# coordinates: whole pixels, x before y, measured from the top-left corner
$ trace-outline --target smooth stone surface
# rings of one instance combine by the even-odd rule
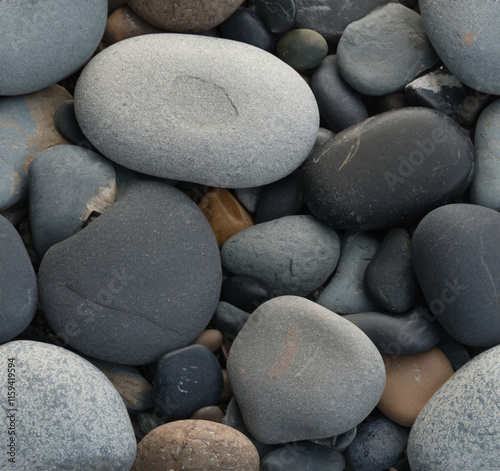
[[[353,440],[356,435],[357,431],[357,427],[353,427],[353,428],[346,432],[335,436],[322,439],[315,439],[310,441],[336,450],[342,452],[344,452]]]
[[[270,32],[263,20],[256,12],[247,8],[239,8],[225,21],[219,26],[223,37],[227,39],[238,41],[257,47],[273,54],[276,52],[276,48],[277,40],[274,35]]]
[[[475,173],[470,190],[471,203],[487,207],[496,210],[500,210],[500,106],[500,100],[496,100],[480,114],[475,130]]]
[[[226,302],[246,312],[251,313],[261,304],[270,298],[267,288],[262,282],[253,278],[246,276],[233,276],[225,280],[222,285],[220,301]]]
[[[81,130],[77,121],[74,109],[74,100],[70,99],[63,102],[56,108],[54,120],[57,131],[66,139],[71,143],[76,145],[88,142],[86,137]]]
[[[216,237],[219,248],[231,237],[242,230],[253,225],[253,221],[251,216],[235,197],[227,189],[215,188],[204,195],[199,204],[199,207],[209,222]]]
[[[498,234],[500,230],[500,215],[494,210],[475,205],[463,204],[453,204],[436,209],[427,215],[418,226],[414,234],[412,249],[415,270],[423,293],[433,314],[446,331],[456,340],[466,345],[478,347],[488,347],[500,343],[500,309],[498,295],[500,288],[500,256]]]
[[[495,30],[500,20],[500,11],[494,2],[487,2],[460,0],[452,2],[441,2],[434,0],[419,0],[419,6],[426,32],[440,58],[449,70],[461,81],[473,89],[492,94],[500,95],[500,85],[498,78],[500,71],[500,52],[497,47],[498,39]]]
[[[0,95],[20,95],[37,91],[55,84],[75,72],[86,63],[99,44],[104,31],[107,15],[107,2],[103,0],[86,0],[68,3],[63,0],[51,0],[31,2],[27,3],[21,0],[0,3],[0,30],[2,34],[0,41],[0,63],[4,65],[0,70]]]
[[[462,125],[471,128],[475,126],[481,112],[490,104],[494,101],[495,97],[491,95],[479,92],[475,90],[470,90],[467,96],[460,106],[458,112],[460,121]]]
[[[119,363],[135,365],[151,363],[165,353],[189,344],[205,329],[217,305],[222,280],[219,253],[213,232],[200,210],[185,194],[167,184],[156,182],[136,182],[122,189],[116,203],[108,210],[84,229],[70,238],[52,247],[45,255],[39,271],[39,286],[41,302],[45,316],[55,333],[74,348],[96,358]]]
[[[83,131],[95,147],[112,160],[133,170],[152,175],[224,188],[260,186],[283,178],[302,164],[314,144],[319,124],[318,108],[311,89],[298,74],[276,57],[250,45],[224,39],[182,34],[156,34],[137,37],[116,44],[97,55],[85,68],[79,78],[75,92],[76,115]],[[144,87],[144,76],[156,86]],[[120,87],[114,82],[110,77],[120,77]]]
[[[366,268],[380,247],[380,240],[377,235],[366,232],[355,233],[347,232],[343,236],[340,260],[336,271],[332,279],[318,297],[317,303],[337,313],[346,314],[376,310],[381,309],[369,296],[365,287],[364,276]]]
[[[135,432],[136,436],[139,441],[143,439],[146,435],[156,428],[164,424],[166,422],[159,417],[155,412],[142,412],[137,416],[137,420],[135,422]]]
[[[115,202],[116,190],[115,173],[111,162],[103,157],[89,150],[77,146],[61,145],[46,150],[31,164],[29,173],[30,203],[30,222],[34,246],[41,259],[51,246],[70,237],[83,227],[91,215],[100,214],[107,210]]]
[[[442,335],[442,329],[423,306],[417,305],[409,311],[398,315],[380,312],[370,312],[350,314],[343,317],[353,323],[364,332],[382,353],[393,355],[421,353],[428,350],[437,345]]]
[[[356,436],[344,455],[354,471],[381,471],[386,469],[397,461],[403,454],[407,444],[410,429],[397,424],[384,416],[380,416],[367,422],[359,428]]]
[[[189,418],[193,420],[205,420],[212,421],[218,423],[222,423],[223,417],[224,419],[224,414],[221,409],[217,406],[208,406],[199,409],[192,414]]]
[[[321,220],[339,229],[354,231],[362,231],[402,226],[416,221],[431,210],[460,195],[468,188],[473,175],[473,147],[468,135],[458,124],[445,115],[426,108],[407,108],[381,114],[343,131],[314,152],[308,159],[304,167],[304,194],[306,203],[313,214]]]
[[[0,209],[5,209],[26,197],[28,193],[28,169],[31,162],[42,152],[52,146],[68,143],[56,129],[54,122],[56,109],[63,102],[72,97],[62,86],[54,85],[46,89],[29,95],[0,98],[0,153],[3,157],[0,161]]]
[[[420,292],[417,279],[413,269],[411,255],[411,236],[405,228],[395,228],[387,233],[379,249],[366,268],[364,277],[366,289],[371,298],[375,300],[382,308],[390,312],[401,313],[410,309],[415,305]]]
[[[437,346],[440,348],[447,357],[453,367],[454,371],[456,371],[466,364],[471,358],[471,357],[464,345],[458,342],[445,332],[444,331],[441,339]]]
[[[215,327],[223,333],[225,338],[232,340],[236,337],[243,326],[247,321],[250,315],[249,313],[238,308],[224,301],[218,302],[218,304],[211,322],[215,325]]]
[[[167,31],[182,33],[202,33],[214,28],[231,15],[243,2],[243,0],[185,0],[181,3],[167,2],[160,0],[126,0],[132,10],[149,23]]]
[[[306,295],[326,281],[336,267],[340,254],[340,239],[336,231],[308,215],[289,216],[253,226],[240,232],[227,241],[222,248],[221,255],[223,266],[233,274],[249,276],[262,282],[268,287],[271,297],[286,294]]]
[[[328,45],[324,37],[316,31],[309,29],[295,29],[284,34],[279,40],[277,44],[277,51],[278,57],[293,68],[300,70],[312,69],[318,65],[326,56],[328,52]]]
[[[336,55],[328,55],[317,67],[311,77],[311,87],[318,103],[320,113],[326,122],[329,128],[336,133],[350,126],[361,122],[368,118],[368,114],[360,94],[349,85],[343,78],[340,73],[338,66],[338,60]]]
[[[208,471],[226,469],[237,469],[243,471],[259,471],[259,456],[254,446],[243,434],[225,425],[203,420],[182,420],[165,424],[155,429],[140,442],[137,449],[137,458],[131,471],[155,471],[159,470],[158,464],[161,463],[162,469],[170,471],[193,470],[201,470]]]
[[[223,385],[222,371],[215,357],[209,349],[200,344],[194,344],[164,355],[159,359],[154,384],[156,396],[156,402],[166,420],[186,419],[197,410],[203,407],[215,405],[221,394]]]
[[[297,0],[274,0],[270,1],[266,0],[254,0],[253,2],[259,14],[260,14],[272,33],[278,34],[283,33],[292,27],[296,20],[297,16]]]
[[[408,456],[412,471],[444,471],[454,469],[476,469],[493,470],[498,467],[499,445],[497,438],[500,431],[500,410],[498,406],[498,391],[500,387],[500,347],[495,347],[475,357],[448,380],[430,400],[419,415],[410,434],[408,449]]]
[[[236,188],[235,191],[237,197],[242,204],[249,212],[254,213],[257,211],[258,205],[264,188],[262,185],[257,187],[243,188]]]
[[[406,355],[383,355],[384,362],[386,367],[386,386],[377,407],[385,415],[396,423],[406,427],[411,427],[422,409],[432,396],[453,374],[453,369],[448,359],[440,349],[435,347],[425,352]]]
[[[6,373],[0,383],[0,392],[5,399],[3,408],[19,409],[15,412],[15,464],[8,463],[6,452],[4,469],[43,471],[51,469],[63,469],[69,471],[91,469],[97,471],[129,471],[136,457],[136,442],[129,416],[120,395],[106,377],[90,363],[72,352],[50,344],[30,341],[15,341],[0,345],[0,358],[6,370],[10,362],[15,372],[15,401],[8,401],[8,378]],[[5,430],[5,442],[9,444],[6,425]],[[9,362],[12,357],[15,361]]]
[[[377,349],[364,333],[350,322],[309,300],[294,296],[282,296],[264,303],[253,313],[233,343],[227,364],[227,369],[235,397],[238,402],[246,425],[253,436],[264,443],[277,444],[294,441],[329,437],[346,432],[359,423],[370,413],[381,396],[385,382],[383,363]]]
[[[215,329],[207,329],[200,334],[193,342],[195,344],[199,344],[204,346],[209,349],[212,353],[218,350],[222,346],[223,342],[223,335],[219,330]]]
[[[397,3],[390,3],[382,7],[374,10],[361,20],[351,23],[344,32],[339,42],[337,51],[339,70],[346,81],[359,92],[368,95],[381,96],[398,90],[407,84],[423,71],[429,68],[439,60],[426,35],[420,15],[411,9]]]
[[[20,235],[8,220],[0,215],[0,250],[2,255],[0,269],[0,291],[1,295],[0,312],[0,343],[9,342],[28,327],[34,317],[38,301],[36,275]]]

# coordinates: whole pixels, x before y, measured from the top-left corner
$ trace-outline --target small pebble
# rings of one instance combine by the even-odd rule
[[[222,345],[223,341],[223,335],[219,330],[215,329],[208,329],[204,331],[203,330],[202,334],[193,341],[193,344],[199,344],[209,349],[212,353],[220,349]]]
[[[254,0],[255,7],[272,33],[279,34],[283,33],[292,27],[296,20],[297,14],[297,0]]]
[[[328,45],[323,36],[315,31],[308,29],[298,29],[288,32],[283,35],[278,42],[277,47],[277,51],[278,57],[293,68],[300,70],[312,69],[318,65],[326,56],[328,52]]]

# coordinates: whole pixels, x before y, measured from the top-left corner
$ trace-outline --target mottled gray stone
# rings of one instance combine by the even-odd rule
[[[0,4],[0,64],[0,95],[19,95],[40,90],[58,82],[79,69],[91,56],[97,47],[103,35],[107,18],[107,0],[83,0],[76,2],[68,2],[64,0],[50,0],[26,2],[22,0],[11,0]]]
[[[235,397],[240,407],[245,423],[252,435],[262,442],[273,444],[330,437],[346,432],[361,422],[373,409],[381,397],[385,384],[385,371],[381,356],[376,348],[364,333],[350,322],[305,298],[293,296],[282,296],[264,303],[253,313],[234,341],[229,354],[227,370]]]
[[[498,396],[500,385],[500,346],[496,346],[475,357],[452,376],[430,399],[419,414],[411,430],[408,446],[408,457],[412,471],[446,471],[458,469],[483,470],[494,470],[498,468],[499,457],[500,411]]]
[[[141,36],[117,43],[97,55],[85,68],[79,78],[75,92],[75,110],[78,121],[84,133],[98,150],[112,160],[134,170],[156,176],[227,188],[259,186],[281,179],[301,165],[314,145],[319,124],[318,108],[312,92],[300,75],[273,55],[247,44],[224,39],[182,34],[157,34]],[[110,77],[121,77],[119,87]]]
[[[8,424],[12,425],[12,420],[4,419],[4,469],[39,471],[55,470],[76,471],[86,470],[103,471],[130,471],[136,456],[136,440],[126,408],[118,392],[104,375],[89,362],[72,352],[54,345],[30,341],[13,341],[0,346],[0,360],[6,371],[0,383],[0,392],[3,398],[4,415],[7,416],[7,409],[18,409],[10,413],[15,415],[15,435],[7,435]],[[15,380],[14,386],[15,400],[8,400],[8,367],[14,370]],[[15,464],[8,463],[7,445],[10,441],[15,438]],[[13,367],[8,361],[14,357]]]
[[[426,35],[421,18],[416,12],[402,5],[395,3],[391,3],[380,8],[376,9],[361,20],[351,23],[346,29],[340,40],[337,51],[339,68],[343,77],[350,85],[361,93],[374,96],[380,96],[396,91],[410,82],[420,73],[429,68],[439,60]]]
[[[223,266],[233,274],[249,276],[261,281],[268,287],[271,295],[276,296],[284,294],[307,295],[326,281],[337,265],[340,253],[340,239],[336,231],[309,215],[299,215],[297,216],[288,216],[252,226],[232,236],[222,247],[221,255]]]
[[[340,260],[334,276],[330,282],[321,293],[317,300],[319,304],[336,313],[347,314],[378,310],[379,306],[369,297],[364,284],[364,276],[366,268],[376,253],[381,243],[380,238],[374,234],[367,232],[346,232],[343,236]]]

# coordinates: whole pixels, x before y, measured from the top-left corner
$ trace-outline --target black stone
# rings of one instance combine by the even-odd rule
[[[251,315],[247,312],[242,310],[222,300],[218,305],[211,321],[217,329],[223,333],[224,337],[231,341],[234,340],[243,326]]]
[[[410,105],[404,92],[394,92],[389,94],[378,97],[370,96],[363,96],[364,103],[370,115],[371,116],[383,113],[389,111],[404,108]]]
[[[279,34],[289,30],[295,23],[297,16],[297,11],[296,0],[253,0],[257,10],[269,28],[271,32]]]
[[[475,90],[470,90],[466,97],[461,104],[458,111],[459,119],[462,125],[468,127],[474,127],[481,113],[493,100],[497,99],[497,97],[492,95],[483,93]]]
[[[91,148],[91,144],[83,133],[77,121],[74,108],[74,100],[67,100],[58,106],[55,113],[55,124],[57,129],[67,140],[76,145],[86,144]]]
[[[253,312],[259,305],[268,300],[270,296],[265,285],[260,281],[250,277],[242,275],[239,275],[228,278],[223,282],[220,300],[228,303],[240,309],[249,313]]]

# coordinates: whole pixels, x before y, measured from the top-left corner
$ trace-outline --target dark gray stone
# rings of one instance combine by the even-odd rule
[[[206,327],[217,305],[222,280],[219,252],[213,231],[198,207],[183,193],[167,184],[156,182],[137,182],[122,188],[117,201],[112,207],[84,229],[70,238],[50,248],[42,261],[39,273],[40,297],[44,313],[53,330],[72,347],[86,354],[103,360],[132,365],[151,363],[167,352],[186,346],[196,338]]]
[[[238,308],[224,301],[218,302],[218,304],[211,322],[212,322],[217,329],[222,332],[227,339],[232,340],[236,337],[243,326],[247,321],[250,315],[249,313]]]
[[[239,200],[246,209],[254,214],[257,210],[258,206],[264,187],[262,186],[258,186],[260,187],[240,188],[235,189],[236,195]]]
[[[494,470],[498,468],[498,458],[499,454],[498,435],[500,431],[500,409],[498,405],[498,393],[500,386],[500,346],[488,350],[474,358],[457,372],[432,396],[418,416],[411,430],[408,446],[408,458],[412,471],[446,471],[458,469],[485,470]]]
[[[252,0],[257,10],[269,28],[271,32],[278,34],[285,32],[292,27],[296,20],[297,16],[297,9],[296,0]]]
[[[426,351],[437,345],[442,335],[442,329],[423,306],[416,305],[413,309],[398,315],[380,312],[367,312],[347,315],[343,317],[352,322],[366,334],[375,345],[381,353],[393,355],[412,354]]]
[[[400,109],[409,106],[409,104],[406,95],[402,92],[394,92],[389,94],[378,97],[372,96],[364,96],[363,99],[368,111],[371,116],[389,111],[396,109]]]
[[[15,341],[0,345],[0,360],[7,374],[7,368],[15,370],[14,396],[8,400],[8,377],[5,373],[0,383],[0,392],[4,400],[4,412],[8,408],[17,410],[9,414],[15,414],[15,464],[7,462],[8,452],[4,457],[4,469],[43,471],[54,469],[69,471],[93,470],[98,471],[129,471],[135,461],[137,445],[132,426],[125,406],[119,394],[107,378],[93,365],[71,351],[49,344],[30,341]],[[7,432],[5,426],[6,445],[7,450]]]
[[[426,35],[420,15],[405,6],[395,3],[389,4],[374,10],[361,20],[351,23],[344,32],[340,40],[337,51],[339,69],[343,77],[353,88],[366,95],[381,96],[398,90],[407,84],[419,74],[433,65],[439,60]]]
[[[316,217],[336,228],[353,231],[363,231],[403,226],[417,221],[431,210],[462,194],[468,187],[473,175],[473,146],[466,132],[453,120],[441,113],[425,108],[406,108],[381,114],[343,131],[314,152],[308,159],[304,167],[304,195],[307,206]]]
[[[458,341],[466,345],[478,347],[488,347],[500,343],[500,305],[498,297],[500,290],[500,255],[498,234],[500,230],[500,214],[494,210],[480,206],[467,204],[450,204],[436,209],[428,214],[419,224],[414,234],[412,245],[412,252],[415,271],[423,293],[435,317],[447,332]]]
[[[103,51],[91,60],[80,75],[75,91],[75,110],[78,121],[84,133],[98,150],[113,161],[139,172],[161,177],[225,188],[260,186],[283,178],[301,165],[314,145],[319,125],[319,114],[314,95],[302,77],[273,55],[245,43],[196,35],[166,33],[141,36],[122,41]],[[119,77],[119,87],[108,77]]]
[[[158,416],[156,412],[143,412],[138,415],[136,420],[134,430],[136,437],[139,441],[143,439],[146,435],[156,428],[167,423],[163,419]]]
[[[319,65],[326,56],[328,52],[328,45],[324,37],[316,31],[309,29],[295,29],[284,34],[277,43],[277,54],[285,63],[298,70],[304,70],[311,69]]]
[[[59,132],[70,142],[76,145],[89,143],[86,137],[81,130],[76,118],[74,107],[74,100],[67,100],[59,105],[56,110],[55,117],[55,125]]]
[[[318,103],[320,113],[330,129],[336,133],[350,126],[361,122],[368,118],[368,114],[360,94],[349,85],[342,77],[338,68],[338,61],[336,55],[328,55],[315,70],[311,78],[311,87]]]
[[[229,354],[227,370],[235,398],[238,402],[246,425],[254,437],[265,443],[275,444],[329,437],[346,432],[362,421],[372,410],[379,400],[385,385],[385,371],[380,353],[366,335],[350,322],[309,300],[294,296],[282,296],[264,303],[253,313],[234,341]]]
[[[28,200],[22,200],[17,203],[1,211],[0,210],[0,215],[7,219],[13,226],[17,226],[29,213],[29,207]]]
[[[21,238],[10,222],[0,215],[0,251],[2,255],[0,269],[0,291],[1,295],[0,312],[0,343],[8,342],[26,329],[34,317],[37,306],[37,282],[34,270]]]
[[[40,90],[58,82],[75,72],[86,63],[96,49],[103,35],[107,18],[107,2],[103,0],[86,0],[68,3],[64,0],[51,0],[26,2],[22,0],[13,0],[0,3],[0,30],[3,34],[0,38],[0,63],[3,64],[0,70],[0,95],[20,95]]]
[[[225,280],[222,285],[221,295],[220,300],[229,303],[238,308],[249,313],[253,312],[258,306],[269,299],[269,294],[265,285],[258,280],[247,276],[232,276]]]
[[[356,435],[357,431],[357,427],[353,427],[353,428],[346,432],[342,434],[322,439],[318,439],[310,440],[313,442],[336,450],[341,452],[345,451]]]
[[[445,332],[444,331],[441,339],[437,346],[446,356],[450,362],[455,372],[456,371],[466,364],[471,358],[471,357],[464,345],[458,342]]]
[[[286,294],[307,295],[327,280],[336,267],[340,254],[340,239],[336,231],[309,215],[300,215],[296,216],[288,216],[252,226],[232,236],[222,247],[221,256],[224,267],[235,275],[245,275],[261,281],[268,287],[271,297]]]

